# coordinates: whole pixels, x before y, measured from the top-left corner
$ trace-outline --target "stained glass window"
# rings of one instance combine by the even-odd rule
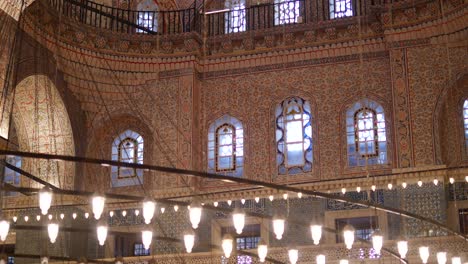
[[[230,10],[225,13],[225,33],[231,33],[242,32],[246,30],[246,11],[245,0],[227,0],[225,3],[225,8]]]
[[[243,173],[244,152],[243,149],[243,128],[241,122],[235,118],[227,115],[225,115],[211,124],[208,134],[208,171],[214,173],[221,173],[225,175],[240,177]]]
[[[141,27],[143,27],[151,31],[157,32],[158,26],[158,7],[155,1],[149,0],[145,0],[138,4],[137,8],[138,12],[137,19],[137,25]],[[141,29],[137,28],[137,32],[140,33],[147,33],[147,32]]]
[[[304,172],[311,171],[312,167],[313,154],[312,133],[312,120],[310,104],[302,98],[294,97],[286,100],[277,106],[276,111],[276,131],[277,155],[278,173],[283,175],[286,174],[294,174]]]
[[[275,25],[279,25],[295,23],[300,23],[303,21],[300,21],[301,13],[300,1],[296,0],[275,0],[274,3],[274,10],[275,8],[274,19]]]
[[[468,99],[464,101],[463,110],[464,127],[465,143],[467,153],[468,155]]]
[[[139,134],[131,130],[127,130],[117,137],[114,141],[112,147],[112,160],[129,163],[134,163],[143,164],[143,138]],[[112,176],[112,187],[119,187],[124,186],[137,185],[144,180],[142,178],[143,175],[141,170],[133,169],[135,168],[119,167],[113,166],[111,170]]]
[[[20,173],[14,171],[6,167],[5,166],[4,175],[4,182],[14,186],[20,186]],[[17,156],[7,156],[6,161],[8,163],[20,169],[22,165],[22,161],[21,157]],[[13,196],[17,194],[17,192],[5,192],[6,197],[7,196]]]
[[[383,107],[375,102],[366,99],[358,102],[348,109],[346,115],[347,150],[348,156],[348,166],[352,167],[357,166],[361,166],[381,164],[387,164],[387,146],[386,123]]]
[[[136,256],[149,256],[150,254],[150,249],[147,250],[145,249],[143,244],[141,243],[135,243],[134,246],[133,255]]]
[[[331,19],[354,16],[353,15],[352,0],[330,0],[329,11],[330,9],[330,17]]]

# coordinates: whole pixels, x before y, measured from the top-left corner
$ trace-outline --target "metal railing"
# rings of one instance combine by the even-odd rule
[[[141,33],[169,35],[190,32],[206,32],[210,36],[222,35],[248,31],[266,29],[294,24],[317,23],[323,21],[356,16],[368,16],[371,6],[380,6],[397,2],[403,2],[403,0],[272,0],[272,3],[232,7],[228,10],[213,11],[202,14],[202,6],[195,1],[188,9],[168,11],[137,11],[106,6],[87,0],[45,0],[61,14],[69,18],[84,24],[103,29],[124,33],[134,34]],[[202,22],[206,19],[206,23]]]

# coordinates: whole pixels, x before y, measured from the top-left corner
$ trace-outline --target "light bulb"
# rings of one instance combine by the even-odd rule
[[[48,224],[48,234],[50,241],[52,244],[55,243],[56,239],[58,236],[59,229],[59,225],[58,224],[53,222]]]
[[[403,181],[402,186],[405,190],[407,186],[407,184],[408,183],[404,182]]]
[[[214,207],[218,207],[218,202],[216,201],[213,203]]]
[[[296,264],[298,260],[298,250],[296,249],[289,249],[288,251],[288,255],[290,263],[292,264]]]
[[[339,263],[340,264],[349,264],[349,261],[346,259],[341,259]]]
[[[136,216],[139,216],[140,212],[137,208],[134,212]]]
[[[356,186],[356,190],[359,194],[361,190],[361,187],[358,186],[357,188]]]
[[[149,250],[152,240],[153,236],[153,232],[150,230],[143,230],[142,233],[142,242],[146,250]]]
[[[127,213],[127,211],[125,210],[122,211],[122,216],[125,217],[126,217]]]
[[[419,246],[419,251],[420,257],[423,263],[426,264],[428,262],[429,254],[429,247],[425,246],[421,246],[420,248]]]
[[[341,190],[342,194],[346,194],[346,188],[342,188]]]
[[[40,221],[41,217],[40,215],[37,215],[36,218],[37,221]]]
[[[74,213],[72,215],[73,219],[76,219],[77,215],[78,214]]]
[[[303,196],[302,192],[298,192],[297,195],[297,196],[299,199],[302,198],[302,194]]]
[[[286,200],[288,199],[288,193],[284,193],[283,195],[283,199]]]
[[[15,224],[17,220],[17,216],[14,216],[13,218],[13,222],[15,222]]]
[[[393,184],[392,183],[388,183],[388,189],[391,190],[392,190],[393,186]]]
[[[254,198],[256,203],[259,203],[260,199],[259,197],[256,197]]]
[[[241,234],[245,224],[245,213],[240,210],[237,209],[233,212],[232,217],[234,226],[237,234]]]
[[[454,184],[455,183],[455,179],[452,177],[450,177],[449,180],[450,184]]]
[[[100,219],[102,213],[104,209],[105,202],[105,198],[103,196],[97,195],[92,198],[92,209],[94,216],[94,217],[96,220]]]
[[[165,207],[161,207],[160,210],[163,215],[165,211]]]
[[[228,200],[227,203],[230,207],[232,204],[232,200]]]
[[[85,218],[88,219],[89,217],[89,213],[85,213]]]
[[[401,240],[397,242],[397,246],[398,250],[399,253],[401,258],[404,259],[406,258],[406,255],[408,251],[408,242],[405,240]]]
[[[25,223],[26,222],[28,222],[29,218],[28,216],[24,216]]]
[[[103,225],[99,225],[98,227],[97,225],[97,236],[99,243],[100,246],[103,246],[105,243],[107,236],[108,230],[107,226]]]
[[[372,191],[375,191],[376,190],[376,186],[374,185],[371,186]]]
[[[191,204],[189,211],[189,215],[190,221],[192,225],[193,229],[197,229],[201,220],[202,210],[201,204],[195,201]]]
[[[262,240],[258,243],[257,248],[259,260],[261,263],[265,262],[266,257],[268,252],[268,247],[266,243]]]
[[[322,226],[320,225],[314,225],[314,224],[310,226],[310,228],[314,245],[318,245],[320,241],[322,234]]]
[[[44,257],[46,256],[42,257],[40,263],[43,264],[48,264],[49,262],[47,261],[49,261],[48,257]]]
[[[144,220],[146,224],[150,224],[151,221],[154,216],[155,211],[156,207],[156,202],[150,199],[146,199],[143,203],[143,212],[142,212]]]
[[[270,201],[273,201],[274,200],[274,196],[272,195],[270,195],[269,198]]]
[[[245,199],[241,199],[241,203],[244,204],[245,204]]]
[[[378,230],[374,232],[372,236],[372,241],[373,247],[376,253],[376,254],[380,254],[381,250],[383,246],[383,236],[380,231],[378,231]]]
[[[191,230],[184,235],[184,243],[186,250],[187,253],[191,253],[194,246],[195,240],[195,235],[193,231]]]
[[[434,178],[433,182],[435,186],[436,185],[437,186],[439,181],[438,180],[437,178]]]
[[[46,186],[39,191],[39,206],[43,215],[46,215],[51,206],[52,200],[52,192],[50,188]]]
[[[63,220],[65,216],[62,212],[60,215],[61,220],[62,219]]]
[[[354,237],[355,229],[350,225],[346,225],[343,230],[344,241],[347,249],[351,249],[354,242]]]
[[[285,229],[285,219],[281,218],[276,218],[274,219],[273,220],[273,229],[276,236],[276,239],[281,240]]]
[[[453,257],[451,258],[452,264],[461,264],[461,258],[459,257]]]
[[[316,263],[319,264],[325,264],[326,260],[325,255],[319,254],[321,255],[317,255],[316,258]]]
[[[2,219],[0,222],[0,237],[1,241],[5,241],[7,237],[9,231],[10,225],[10,223],[6,220]]]
[[[228,258],[230,257],[233,249],[233,240],[232,236],[228,235],[225,235],[222,240],[222,247],[225,257]]]
[[[446,264],[447,260],[447,252],[437,252],[436,257],[437,255],[437,260],[438,264]]]
[[[49,214],[48,217],[49,220],[52,220],[53,217],[52,214]]]
[[[465,176],[465,181],[468,182],[468,176]]]
[[[422,186],[423,182],[420,180],[418,180],[417,184],[420,188]]]

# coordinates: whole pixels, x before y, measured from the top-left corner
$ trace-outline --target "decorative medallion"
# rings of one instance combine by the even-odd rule
[[[140,45],[140,49],[141,53],[149,53],[151,52],[151,48],[152,48],[151,42],[141,42]]]
[[[271,48],[275,46],[275,36],[273,35],[268,35],[264,37],[265,46],[268,48]]]
[[[107,43],[107,40],[102,36],[97,36],[95,40],[95,47],[98,48],[105,48]]]

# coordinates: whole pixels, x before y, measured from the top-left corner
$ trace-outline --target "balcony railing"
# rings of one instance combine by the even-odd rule
[[[274,0],[270,3],[247,6],[232,7],[228,10],[222,10],[203,13],[200,5],[194,4],[189,9],[169,11],[137,11],[106,6],[87,0],[47,0],[50,5],[62,15],[85,24],[102,29],[131,34],[143,34],[141,33],[167,35],[191,32],[206,33],[210,36],[222,35],[248,31],[265,29],[294,24],[317,23],[323,21],[347,17],[368,15],[371,7],[397,2],[402,0]],[[206,23],[202,22],[206,19]]]

